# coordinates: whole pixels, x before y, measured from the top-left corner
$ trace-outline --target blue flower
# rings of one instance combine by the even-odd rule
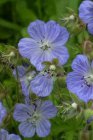
[[[79,16],[84,23],[87,24],[88,27],[88,31],[92,34],[93,34],[93,1],[87,0],[85,1],[83,1],[80,6],[79,9]]]
[[[0,125],[7,114],[6,108],[3,106],[2,102],[0,102]]]
[[[12,134],[8,134],[8,132],[6,130],[2,129],[0,131],[0,140],[21,140],[21,139],[18,135]]]
[[[76,94],[79,98],[86,102],[87,102],[91,99],[93,99],[93,61],[91,62],[89,62],[88,58],[84,55],[78,55],[74,60],[72,64],[72,66],[73,72],[70,72],[67,76],[66,83],[67,81],[67,87],[71,92]]]
[[[29,71],[29,72],[26,70],[28,69],[22,66],[18,66],[17,69],[19,79],[21,83],[22,89],[23,94],[26,96],[30,95],[28,94],[31,93],[31,86],[30,85],[31,81],[33,78],[35,74],[35,71]],[[13,72],[14,76],[17,77],[16,68]]]
[[[21,122],[21,124],[19,126],[19,130],[22,135],[22,136],[27,137],[32,137],[35,135],[35,131],[39,137],[44,137],[48,135],[49,135],[51,126],[51,124],[48,119],[52,118],[56,116],[57,110],[55,106],[53,105],[51,101],[47,101],[41,102],[42,101],[37,101],[34,105],[24,104],[17,104],[15,107],[14,113],[13,115],[15,120],[19,122]]]
[[[54,21],[50,21],[46,23],[42,21],[38,20],[35,20],[37,21],[31,23],[28,28],[28,32],[31,37],[32,38],[24,38],[20,40],[18,45],[19,47],[19,51],[22,56],[27,58],[31,60],[30,61],[37,69],[41,71],[44,67],[45,66],[41,63],[45,61],[50,61],[50,62],[55,58],[57,58],[59,60],[59,64],[62,65],[66,63],[69,57],[69,55],[66,47],[65,46],[66,43],[69,37],[69,34],[66,28],[64,27],[62,27]]]

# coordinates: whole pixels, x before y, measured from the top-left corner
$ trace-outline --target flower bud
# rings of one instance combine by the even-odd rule
[[[49,69],[52,70],[56,70],[56,66],[54,65],[50,65]]]
[[[9,56],[12,57],[16,56],[14,55],[16,54],[12,51],[13,52],[10,52]]]
[[[73,102],[71,106],[75,109],[77,109],[77,105],[78,106],[74,101],[74,104]]]
[[[76,18],[74,17],[76,16],[73,15],[69,16],[70,21],[71,20],[74,20]]]

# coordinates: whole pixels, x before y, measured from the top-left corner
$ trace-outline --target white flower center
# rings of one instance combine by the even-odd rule
[[[41,117],[41,114],[40,113],[35,111],[32,115],[33,116],[29,116],[31,117],[27,120],[30,122],[34,124],[34,126],[37,122],[37,120],[38,122]]]
[[[52,45],[47,41],[41,41],[40,44],[40,48],[45,51],[46,50],[47,50],[52,47],[49,47]]]
[[[87,85],[93,85],[93,74],[89,74],[85,76],[84,77],[84,78],[86,82]]]

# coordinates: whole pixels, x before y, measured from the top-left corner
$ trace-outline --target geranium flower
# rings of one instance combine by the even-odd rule
[[[67,81],[67,87],[71,92],[76,94],[79,98],[86,102],[87,102],[91,99],[93,99],[93,61],[91,62],[89,62],[88,58],[84,55],[78,55],[74,60],[72,64],[72,66],[73,72],[70,72],[67,76],[66,83]]]
[[[52,118],[56,116],[57,110],[55,106],[53,105],[51,101],[47,101],[41,102],[42,101],[37,101],[34,105],[26,104],[18,104],[15,106],[14,115],[13,115],[15,120],[19,122],[21,122],[21,124],[19,126],[19,130],[22,135],[22,136],[27,137],[32,137],[35,135],[35,131],[39,137],[44,137],[48,135],[49,135],[51,126],[51,124],[48,119]]]
[[[38,20],[35,20],[37,21],[31,23],[28,28],[28,32],[31,37],[32,38],[24,38],[19,41],[18,45],[20,54],[24,57],[30,59],[30,62],[35,66],[37,70],[41,71],[44,67],[45,66],[41,63],[45,61],[50,61],[50,62],[55,58],[57,58],[59,60],[59,64],[62,65],[64,65],[67,61],[69,57],[68,51],[65,45],[69,37],[69,34],[66,28],[65,27],[61,27],[59,24],[54,21],[50,21],[46,23],[42,21]]]

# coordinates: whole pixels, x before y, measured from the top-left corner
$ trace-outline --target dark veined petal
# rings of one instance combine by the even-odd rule
[[[41,106],[39,108],[40,111],[44,117],[48,119],[51,118],[55,117],[57,113],[57,109],[53,104],[52,102],[48,100],[48,101],[43,102]]]
[[[34,110],[34,107],[32,106],[28,107],[30,106],[23,104],[16,104],[13,116],[16,121],[22,122],[28,119],[32,114]]]
[[[76,72],[72,72],[68,73],[68,74],[66,79],[67,87],[71,92],[77,94],[75,93],[79,93],[79,91],[81,91],[83,87],[81,86],[84,85],[84,81],[83,76]]]
[[[77,96],[85,102],[88,102],[89,100],[93,100],[93,86],[90,86],[84,85],[82,89],[77,93]]]
[[[35,129],[36,131],[35,125],[32,124],[32,123],[25,121],[26,122],[22,122],[19,126],[19,130],[22,135],[22,136],[27,137],[33,137],[35,134]]]
[[[83,1],[80,6],[79,9],[79,16],[83,22],[87,24],[88,23],[93,21],[93,2],[88,0],[89,1]]]
[[[67,48],[63,46],[55,46],[52,51],[52,52],[56,59],[57,57],[59,61],[59,63],[60,65],[64,65],[67,61],[69,57],[69,54]]]
[[[42,74],[38,74],[31,82],[31,88],[34,93],[39,96],[43,97],[47,96],[52,92],[53,86],[53,78],[52,78],[48,75],[43,76]]]
[[[59,46],[64,46],[68,40],[69,38],[69,33],[65,27],[60,26],[60,32],[56,39],[52,42],[53,45],[58,47]]]
[[[87,71],[88,73],[90,69],[90,65],[88,59],[85,55],[77,55],[77,56],[72,63],[72,69],[77,72],[83,74],[87,73]]]
[[[36,132],[39,137],[47,137],[45,136],[49,135],[51,126],[50,122],[47,120],[42,118],[39,122],[38,120],[38,123],[36,125]]]
[[[37,41],[40,41],[44,39],[45,33],[45,27],[44,29],[45,23],[44,22],[40,20],[37,20],[33,22],[29,25],[28,30],[28,32],[33,39]]]
[[[89,34],[90,32],[93,36],[93,21],[88,24],[88,28]]]
[[[48,41],[52,43],[55,39],[56,39],[60,32],[60,25],[54,21],[52,20],[51,20],[47,22],[45,26],[45,40],[50,40]]]
[[[8,140],[21,140],[21,139],[18,135],[12,134],[11,133],[8,137]]]
[[[32,58],[30,57],[33,56],[33,53],[37,52],[35,51],[40,52],[40,47],[39,49],[38,45],[33,39],[29,38],[24,38],[20,40],[18,44],[20,54],[24,57],[28,58],[28,59]]]

